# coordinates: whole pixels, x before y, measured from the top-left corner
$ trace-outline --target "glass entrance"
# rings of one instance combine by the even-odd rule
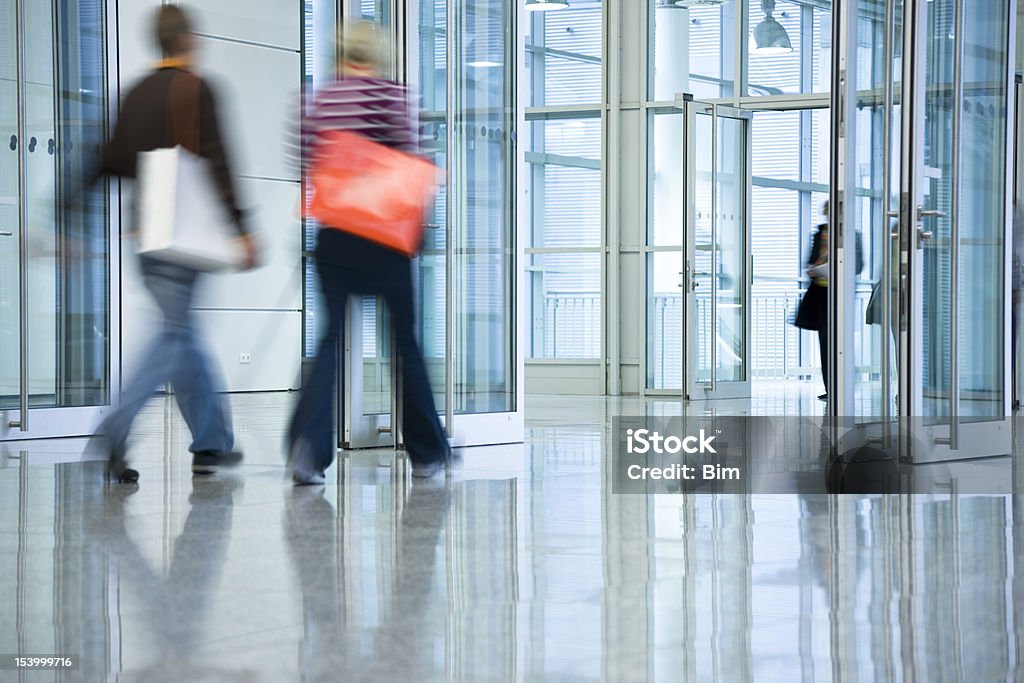
[[[88,161],[104,139],[107,106],[106,19],[104,2],[0,0],[0,41],[10,49],[0,50],[0,369],[0,440],[91,434],[111,395],[111,251],[108,190],[105,183],[82,193],[80,189]]]
[[[835,64],[837,91],[833,96],[833,206],[838,206],[838,239],[833,240],[831,306],[834,339],[832,361],[839,390],[830,409],[835,416],[856,416],[859,421],[885,423],[898,415],[916,446],[905,453],[914,463],[1010,453],[1011,431],[1008,422],[1010,395],[1009,274],[1012,178],[1006,171],[1012,143],[1008,118],[1013,109],[1013,55],[1009,41],[1012,6],[995,0],[972,2],[961,0],[910,0],[886,5],[882,13],[875,2],[850,2],[836,40]],[[853,306],[855,233],[864,227],[869,233],[873,294],[865,312]],[[855,358],[872,336],[882,361],[875,378],[854,374]],[[882,49],[862,50],[866,35]]]
[[[522,377],[522,345],[518,328],[521,282],[514,225],[516,108],[513,29],[518,7],[507,0],[463,0],[450,14],[444,1],[424,0],[405,7],[404,25],[419,27],[406,35],[409,80],[421,98],[422,150],[448,177],[427,218],[423,251],[415,261],[420,341],[439,412],[454,445],[461,446],[516,442],[523,440]],[[351,447],[382,446],[402,443],[398,417],[401,387],[395,383],[386,329],[376,305],[368,312],[364,301],[361,324],[350,326],[363,342],[362,361],[352,355],[346,342],[346,369],[362,373],[362,380],[345,382],[342,419],[346,427],[342,445]],[[368,369],[370,343],[376,365]],[[352,393],[368,390],[367,398],[356,398]]]
[[[749,397],[751,388],[749,367],[750,235],[748,224],[750,193],[750,113],[721,105],[691,101],[684,104],[686,131],[683,153],[686,159],[685,196],[693,198],[687,203],[683,273],[683,321],[684,394],[691,399],[734,398]]]
[[[650,111],[652,192],[648,198],[648,211],[652,219],[646,251],[647,285],[647,395],[681,395],[688,399],[738,398],[751,396],[750,347],[750,288],[751,112],[680,95],[674,105]]]

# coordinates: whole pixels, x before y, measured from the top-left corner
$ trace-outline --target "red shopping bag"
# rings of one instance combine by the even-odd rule
[[[438,169],[426,160],[372,141],[358,134],[346,131],[335,131],[325,135],[316,148],[316,158],[310,171],[314,194],[306,212],[324,226],[342,230],[411,256],[417,252],[421,244],[425,209],[433,197],[438,179]]]

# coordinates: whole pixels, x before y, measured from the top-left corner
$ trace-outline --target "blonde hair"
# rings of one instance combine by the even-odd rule
[[[383,70],[386,52],[383,34],[375,23],[361,21],[344,27],[339,30],[337,40],[337,52],[341,63],[348,63],[362,67],[371,67],[377,70]]]

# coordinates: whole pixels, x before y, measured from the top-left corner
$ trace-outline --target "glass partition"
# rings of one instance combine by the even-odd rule
[[[106,181],[83,188],[105,135],[107,118],[106,3],[100,0],[39,2],[0,0],[0,41],[8,48],[0,51],[0,133],[4,142],[0,152],[0,349],[0,411],[6,411],[0,438],[89,433],[96,411],[57,414],[45,409],[88,408],[109,404],[111,379],[111,258],[108,187]],[[24,397],[34,417],[20,413]],[[19,428],[6,432],[9,422],[19,423]]]
[[[420,340],[438,409],[445,417],[448,431],[458,445],[522,439],[521,432],[508,437],[506,428],[489,430],[490,420],[522,410],[517,398],[519,345],[517,334],[518,281],[514,216],[516,121],[514,102],[515,69],[510,68],[515,22],[518,8],[505,0],[463,0],[453,8],[440,0],[421,0],[409,14],[418,29],[407,47],[412,85],[420,97],[421,151],[446,173],[446,182],[428,213],[423,250],[416,260]]]

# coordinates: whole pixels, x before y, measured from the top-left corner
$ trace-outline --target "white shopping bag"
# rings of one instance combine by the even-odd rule
[[[212,173],[207,161],[180,146],[143,152],[138,155],[137,189],[139,241],[138,252],[151,257],[176,263],[202,271],[212,271],[240,267],[245,256],[230,216],[216,190]]]

